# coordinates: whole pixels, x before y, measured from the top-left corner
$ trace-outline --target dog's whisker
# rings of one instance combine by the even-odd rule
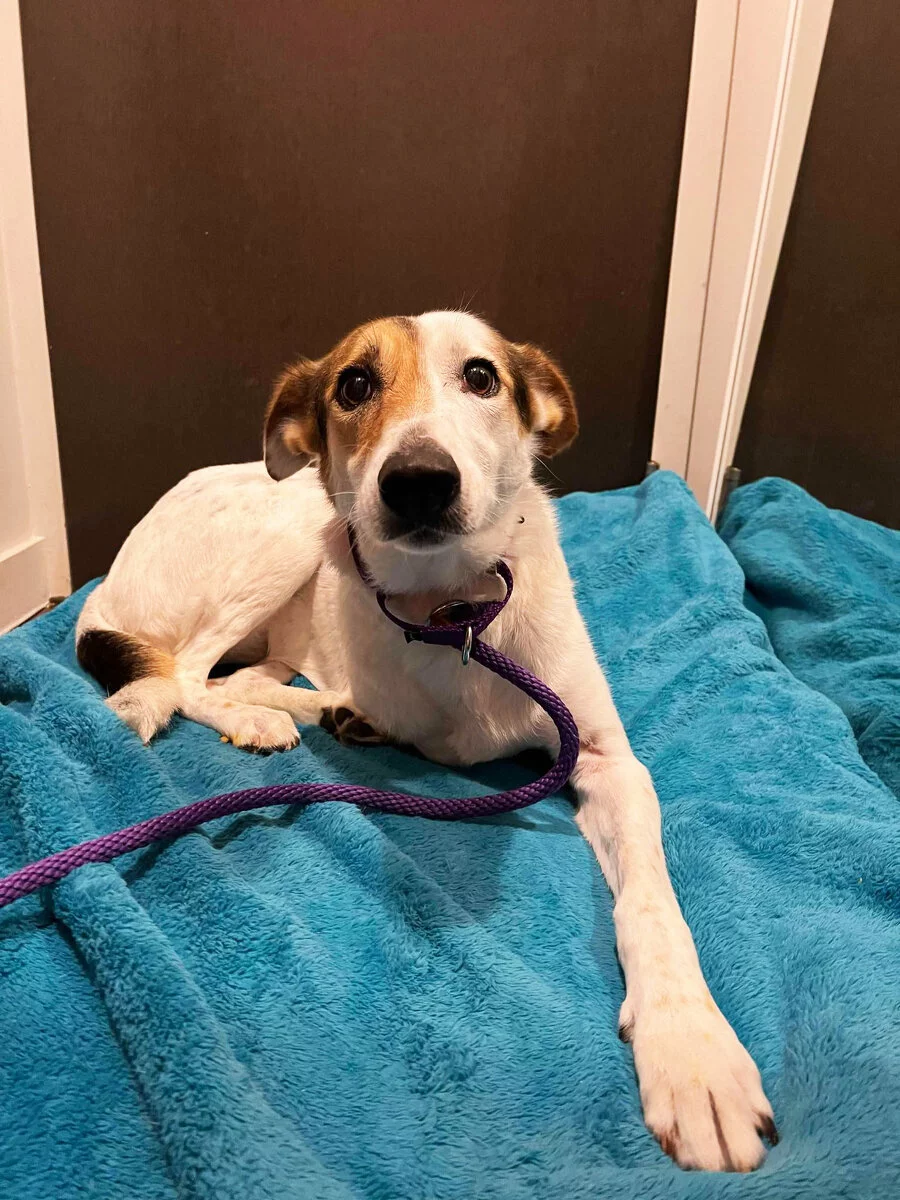
[[[553,470],[543,458],[536,454],[533,454],[532,457],[536,462],[540,463],[543,468],[561,484],[562,484],[562,480],[560,478]]]

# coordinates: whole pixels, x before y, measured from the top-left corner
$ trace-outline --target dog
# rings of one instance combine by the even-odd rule
[[[401,616],[421,623],[441,602],[497,598],[503,587],[491,567],[502,557],[516,578],[511,600],[484,638],[546,682],[569,706],[580,732],[580,752],[572,778],[577,807],[575,820],[595,853],[614,898],[614,924],[626,988],[619,1034],[632,1045],[646,1123],[664,1150],[684,1168],[747,1171],[758,1166],[777,1133],[757,1068],[712,999],[666,869],[658,801],[649,773],[633,754],[574,599],[550,500],[533,477],[535,458],[557,454],[573,441],[579,427],[571,388],[561,369],[539,348],[510,342],[471,314],[445,311],[373,321],[356,329],[320,360],[300,359],[277,379],[264,422],[264,463],[212,467],[193,473],[167,493],[129,535],[106,578],[88,598],[76,630],[78,660],[108,690],[110,707],[147,743],[176,713],[213,728],[239,747],[268,752],[289,749],[299,741],[298,724],[323,724],[344,743],[406,743],[439,764],[468,765],[538,747],[555,754],[559,738],[547,714],[514,687],[441,647],[404,643],[355,567],[347,538],[351,526],[364,568]],[[208,677],[221,660],[245,665],[222,682]],[[318,691],[285,686],[299,673],[312,680]]]

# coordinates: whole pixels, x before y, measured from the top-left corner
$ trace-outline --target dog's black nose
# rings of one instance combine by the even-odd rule
[[[437,526],[458,497],[460,490],[460,473],[454,459],[435,442],[425,441],[394,452],[387,457],[378,475],[378,482],[381,498],[391,512],[413,527]]]

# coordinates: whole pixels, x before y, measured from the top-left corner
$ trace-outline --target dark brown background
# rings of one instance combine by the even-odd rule
[[[323,0],[141,0],[21,0],[26,79],[42,271],[74,580],[78,583],[106,569],[125,534],[162,491],[195,466],[258,457],[261,415],[270,379],[295,351],[320,355],[354,324],[375,316],[470,304],[512,337],[535,340],[558,355],[576,384],[586,431],[577,447],[553,464],[563,487],[600,488],[637,481],[649,455],[693,29],[694,0],[609,0],[551,5],[544,0],[424,0],[382,3]]]
[[[834,6],[804,154],[735,460],[746,481],[767,474],[787,475],[828,504],[900,528],[900,134],[900,11],[896,0],[868,0],[864,5],[838,0]]]

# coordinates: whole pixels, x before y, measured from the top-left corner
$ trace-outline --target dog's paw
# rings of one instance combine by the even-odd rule
[[[260,707],[236,705],[223,714],[220,724],[223,740],[232,742],[235,746],[255,752],[266,753],[291,749],[300,742],[300,735],[290,715],[286,712]]]
[[[389,739],[376,730],[361,716],[347,706],[329,707],[323,709],[319,724],[343,745],[378,745],[387,743]]]
[[[626,999],[621,1015],[620,1036],[632,1044],[646,1124],[665,1151],[684,1169],[748,1172],[759,1166],[765,1157],[764,1138],[774,1145],[778,1141],[772,1110],[763,1090],[758,1068],[708,994],[681,1000],[660,997],[633,1013]]]

